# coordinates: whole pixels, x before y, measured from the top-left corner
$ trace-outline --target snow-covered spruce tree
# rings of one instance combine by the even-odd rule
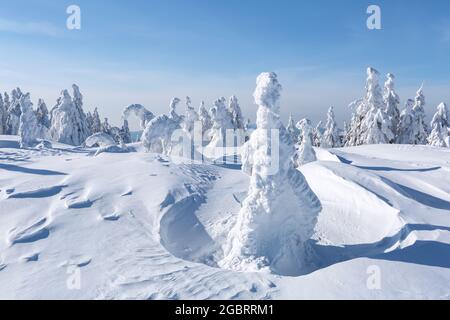
[[[279,115],[279,102],[281,87],[275,73],[263,73],[257,77],[257,86],[254,94],[255,102],[259,106],[257,114],[257,129],[253,132],[249,141],[245,144],[242,156],[243,166],[243,171],[251,175],[248,194],[237,217],[236,223],[230,232],[228,241],[224,249],[225,256],[218,264],[224,267],[241,271],[256,271],[268,268],[277,273],[292,275],[297,274],[302,267],[308,263],[308,252],[307,241],[312,236],[318,213],[321,209],[320,203],[309,187],[303,175],[294,167],[293,158],[295,150],[289,134],[281,122]],[[272,139],[273,130],[279,133],[278,138]]]
[[[347,145],[346,144],[346,143],[348,135],[349,130],[348,125],[346,121],[344,121],[343,126],[343,130],[341,136],[341,146]]]
[[[92,117],[92,125],[91,130],[92,134],[102,132],[102,122],[101,122],[99,113],[97,108],[95,108]]]
[[[431,122],[431,132],[427,139],[429,144],[433,146],[440,147],[450,147],[449,142],[449,130],[450,124],[449,113],[447,107],[445,103],[442,103],[438,105],[436,113],[435,113]]]
[[[369,67],[367,70],[366,93],[364,98],[356,101],[351,104],[356,106],[356,109],[352,117],[352,120],[348,137],[347,146],[350,146],[366,144],[371,144],[388,143],[394,139],[394,135],[389,126],[389,119],[384,110],[384,103],[382,93],[379,84],[379,72],[373,68]]]
[[[6,111],[2,95],[0,92],[0,135],[3,135],[5,132],[6,112]]]
[[[50,128],[51,124],[49,116],[49,112],[47,107],[43,99],[39,99],[38,102],[36,113],[36,116],[39,124],[44,127],[48,129]]]
[[[319,121],[315,128],[313,130],[313,145],[317,147],[320,147],[323,134],[325,131],[324,127],[323,129],[323,125],[322,121]]]
[[[33,105],[30,99],[29,93],[21,95],[19,103],[20,103],[21,113],[19,124],[20,147],[23,148],[32,147],[36,144],[40,134],[42,130],[39,124],[35,113],[33,109]]]
[[[186,98],[186,104],[185,115],[182,124],[182,128],[187,132],[191,134],[193,132],[194,128],[194,124],[199,120],[199,116],[198,114],[192,106],[191,98],[188,95]]]
[[[323,135],[321,141],[320,146],[324,148],[334,148],[341,147],[341,140],[339,134],[339,130],[336,123],[335,116],[333,109],[333,107],[330,107],[327,113],[327,120],[324,134]]]
[[[394,134],[395,137],[388,142],[390,143],[394,143],[396,138],[396,135],[398,131],[398,127],[400,119],[400,112],[398,106],[400,102],[399,96],[395,91],[394,86],[394,82],[395,76],[389,72],[387,75],[387,79],[384,85],[384,90],[383,97],[385,105],[385,111],[390,121],[389,126],[390,131]]]
[[[210,113],[212,118],[213,124],[211,131],[211,140],[209,144],[204,148],[204,154],[208,157],[212,159],[216,159],[224,155],[221,148],[227,147],[225,146],[232,141],[226,141],[227,129],[229,134],[233,131],[234,128],[232,116],[225,104],[227,100],[223,97],[214,102],[214,106],[210,109]],[[221,151],[220,153],[217,151]]]
[[[123,120],[123,124],[119,134],[120,135],[120,139],[123,143],[127,144],[132,142],[132,139],[129,127],[129,124],[127,120]]]
[[[242,113],[237,97],[234,95],[230,97],[229,102],[228,110],[231,115],[232,119],[232,122],[235,129],[244,129],[244,121]]]
[[[72,85],[73,93],[73,103],[76,109],[76,114],[78,122],[78,128],[79,134],[80,144],[84,142],[91,134],[86,119],[86,114],[84,113],[83,106],[83,97],[80,91],[78,86],[75,84]]]
[[[412,108],[414,105],[414,100],[408,99],[406,103],[405,102],[405,107],[402,111],[400,115],[400,119],[397,134],[396,143],[401,144],[412,144],[414,139],[413,117],[412,112]]]
[[[23,94],[20,88],[15,88],[11,93],[11,101],[7,100],[9,105],[7,111],[6,130],[6,134],[11,135],[18,135],[20,119],[21,112],[20,103],[20,99]]]
[[[315,152],[313,148],[313,134],[312,132],[313,130],[310,119],[303,119],[297,124],[301,132],[302,140],[298,145],[296,154],[294,160],[297,167],[301,166],[306,164],[317,160]]]
[[[127,106],[124,110],[122,115],[123,119],[128,120],[131,115],[135,115],[140,121],[140,125],[141,129],[145,129],[148,123],[154,118],[155,118],[154,114],[143,106],[139,104],[134,104]],[[95,116],[95,111],[94,113],[94,118]]]
[[[76,146],[82,145],[87,137],[88,132],[86,118],[81,107],[79,97],[77,99],[78,106],[76,106],[67,90],[63,90],[57,101],[57,105],[52,109],[51,116],[51,123],[50,134],[53,140],[63,143]]]
[[[107,117],[105,117],[104,120],[101,125],[101,132],[108,134],[112,135],[111,134],[111,128],[112,128]]]
[[[427,126],[425,121],[425,117],[426,117],[424,108],[425,104],[425,98],[423,94],[423,86],[421,86],[417,92],[414,101],[414,105],[412,109],[413,123],[412,122],[413,132],[413,139],[412,144],[419,145],[426,144],[427,142],[428,133]]]
[[[201,122],[202,126],[202,131],[204,139],[207,138],[205,134],[206,133],[211,129],[213,124],[212,121],[211,117],[207,110],[206,110],[204,101],[202,101],[198,111],[199,117],[199,121]]]
[[[292,142],[295,144],[299,143],[300,142],[299,137],[300,139],[300,131],[295,124],[292,114],[290,114],[288,121],[288,125],[286,128],[291,137]]]

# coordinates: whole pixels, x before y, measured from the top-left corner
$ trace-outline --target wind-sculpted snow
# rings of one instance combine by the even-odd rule
[[[398,145],[377,145],[335,149],[315,149],[318,160],[299,167],[302,179],[295,182],[285,178],[284,185],[293,185],[302,198],[307,194],[305,180],[322,204],[313,233],[307,244],[310,259],[288,273],[273,268],[272,272],[238,272],[220,267],[229,238],[247,201],[249,184],[252,177],[239,170],[208,164],[177,164],[168,156],[145,153],[140,143],[128,145],[138,152],[116,154],[104,153],[99,157],[93,157],[90,149],[76,148],[54,143],[54,154],[41,150],[19,148],[18,137],[0,136],[0,236],[0,285],[0,298],[43,299],[315,299],[399,299],[449,299],[450,264],[447,258],[450,244],[449,195],[449,149],[424,146]],[[283,189],[278,202],[280,210],[273,211],[275,217],[285,218],[290,211],[285,205],[298,205],[296,195]],[[369,290],[367,286],[368,272],[373,265],[380,268],[382,290]],[[81,276],[80,289],[68,289],[68,280],[75,269]],[[285,230],[283,222],[273,222],[267,235]],[[247,169],[254,171],[254,163],[245,162]]]
[[[92,147],[96,146],[101,147],[105,147],[113,145],[117,145],[114,139],[109,135],[105,133],[101,132],[100,133],[96,133],[92,135],[86,139],[85,144],[88,147]]]

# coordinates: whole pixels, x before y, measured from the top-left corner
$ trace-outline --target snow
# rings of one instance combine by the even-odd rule
[[[219,268],[217,263],[222,256],[222,250],[247,194],[249,176],[239,170],[211,165],[177,164],[165,156],[143,152],[142,144],[129,145],[138,151],[133,153],[105,153],[93,158],[89,150],[56,143],[49,149],[20,149],[18,136],[0,136],[0,298],[65,299],[300,299],[308,298],[337,299],[449,299],[450,265],[448,258],[450,247],[450,149],[425,146],[399,145],[373,145],[325,150],[316,147],[318,161],[302,166],[300,170],[322,205],[311,244],[315,256],[312,262],[294,276],[265,272],[237,272]],[[380,290],[367,287],[368,271],[375,266],[380,272]],[[80,289],[72,289],[67,285],[74,269],[80,271]]]

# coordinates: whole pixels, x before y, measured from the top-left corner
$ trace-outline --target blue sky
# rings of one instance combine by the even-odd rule
[[[373,66],[383,74],[391,72],[396,75],[397,87],[403,103],[408,98],[413,97],[416,89],[424,81],[429,113],[442,101],[450,103],[450,2],[445,0],[422,1],[414,0],[365,1],[361,0],[277,1],[255,0],[119,0],[115,1],[93,0],[17,0],[13,1],[0,0],[0,91],[9,91],[16,86],[31,92],[33,100],[43,96],[49,106],[53,106],[60,91],[76,82],[85,95],[86,109],[98,107],[102,115],[109,117],[113,123],[119,123],[122,107],[132,103],[142,103],[155,113],[166,112],[170,97],[191,95],[195,105],[204,99],[209,106],[217,97],[235,94],[240,98],[245,115],[253,118],[256,110],[251,98],[256,75],[263,71],[276,71],[284,88],[282,103],[283,118],[292,112],[296,119],[307,116],[315,122],[324,117],[327,107],[334,105],[340,123],[351,116],[347,104],[363,94],[366,66]],[[382,30],[368,30],[366,26],[366,9],[371,4],[380,5],[382,15]],[[76,3],[81,9],[81,31],[66,30],[66,7]]]

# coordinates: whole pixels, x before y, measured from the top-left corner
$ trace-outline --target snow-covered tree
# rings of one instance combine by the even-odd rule
[[[34,111],[32,102],[30,101],[30,97],[29,93],[25,94],[22,94],[19,101],[21,110],[21,114],[19,124],[19,128],[20,144],[21,148],[32,147],[37,144],[37,140],[41,133],[41,129],[39,125]]]
[[[254,95],[255,102],[259,107],[257,113],[257,128],[252,134],[250,139],[245,145],[242,155],[243,171],[250,174],[250,184],[247,197],[243,202],[235,224],[230,232],[227,244],[224,248],[224,259],[218,264],[224,267],[242,271],[256,271],[268,268],[276,272],[286,274],[295,274],[308,259],[306,242],[312,236],[319,212],[321,208],[320,203],[309,187],[304,177],[294,166],[293,160],[295,149],[289,134],[281,122],[279,115],[279,102],[281,87],[275,73],[263,73],[257,77],[257,85]],[[273,137],[273,131],[279,133]]]
[[[178,142],[172,141],[172,137],[175,130],[182,130],[179,122],[174,120],[173,118],[166,115],[159,115],[150,121],[147,125],[142,135],[142,141],[145,148],[147,152],[151,152],[163,154],[167,155],[171,155],[173,150]]]
[[[199,117],[199,121],[201,122],[202,126],[202,133],[205,139],[205,133],[206,133],[211,129],[213,124],[212,121],[211,117],[207,110],[206,110],[204,101],[202,101],[198,111]]]
[[[184,117],[179,115],[176,110],[177,105],[180,103],[180,99],[176,97],[173,97],[170,103],[170,110],[169,117],[174,121],[180,124],[180,126],[182,122]]]
[[[425,104],[425,98],[423,94],[423,86],[421,86],[417,92],[414,101],[414,105],[412,109],[413,123],[412,122],[413,133],[414,137],[412,143],[417,145],[426,144],[427,142],[428,132],[426,123],[425,119],[426,117],[424,108]]]
[[[237,97],[234,95],[230,97],[229,102],[228,110],[231,115],[232,119],[232,122],[235,129],[244,129],[244,121],[242,113]]]
[[[301,132],[302,141],[297,145],[297,151],[295,157],[295,162],[296,166],[301,166],[306,164],[317,160],[315,152],[313,148],[313,130],[310,119],[303,119],[297,124]]]
[[[341,134],[341,144],[342,146],[346,145],[347,137],[348,139],[348,134],[349,130],[348,125],[346,121],[344,121],[343,126],[343,130]]]
[[[300,131],[295,124],[292,114],[290,114],[288,121],[288,125],[286,128],[291,137],[292,142],[295,144],[297,144],[300,140]]]
[[[431,122],[431,132],[428,138],[428,143],[433,146],[440,147],[450,147],[449,142],[449,129],[450,125],[449,112],[445,103],[442,103],[438,105],[436,113],[435,113]]]
[[[126,107],[123,112],[123,119],[128,120],[131,115],[135,115],[140,121],[140,125],[141,129],[145,129],[147,124],[155,117],[154,114],[143,106],[139,104],[133,104]],[[95,116],[95,111],[94,113],[94,118]]]
[[[4,134],[6,130],[5,131],[6,116],[7,112],[5,108],[5,106],[2,95],[0,92],[0,135],[2,135]]]
[[[91,135],[86,118],[86,114],[84,113],[83,106],[83,97],[80,91],[78,86],[75,84],[72,85],[73,93],[73,103],[76,109],[76,114],[78,122],[77,123],[79,139],[80,139],[81,143],[85,141],[85,139]]]
[[[44,127],[48,129],[50,128],[51,124],[49,116],[49,112],[47,107],[43,99],[39,99],[38,101],[36,113],[36,116],[39,124]]]
[[[36,116],[40,130],[41,130],[39,137],[44,139],[49,138],[49,131],[51,126],[51,122],[49,116],[49,112],[47,107],[43,99],[39,99],[36,112]]]
[[[212,137],[210,142],[203,150],[205,155],[210,158],[215,159],[223,155],[223,153],[219,154],[217,151],[225,149],[219,149],[221,148],[227,147],[227,143],[229,143],[232,141],[226,141],[227,135],[227,130],[230,135],[234,128],[232,117],[225,104],[226,103],[226,99],[222,97],[214,102],[214,106],[210,109],[210,113],[212,117],[213,125],[211,131],[211,135]],[[232,139],[230,136],[228,138]]]
[[[122,127],[119,134],[120,135],[120,139],[123,143],[127,144],[132,142],[132,139],[129,127],[128,121],[124,119]]]
[[[18,135],[20,119],[21,111],[20,103],[20,99],[23,94],[20,88],[15,88],[11,93],[11,100],[9,103],[9,98],[10,97],[6,96],[8,99],[6,99],[8,107],[7,111],[6,130],[6,134],[11,135]]]
[[[86,136],[89,132],[87,125],[86,117],[82,109],[82,105],[79,92],[74,86],[74,92],[77,97],[75,104],[67,90],[63,90],[57,101],[57,105],[52,109],[50,134],[53,139],[59,142],[76,146],[82,145],[88,136]]]
[[[95,108],[93,113],[92,116],[92,121],[91,130],[92,134],[102,132],[102,122],[101,122],[99,113],[97,108]]]
[[[320,146],[324,148],[334,148],[341,147],[341,140],[339,134],[339,130],[336,123],[333,107],[330,107],[327,113],[327,120],[326,124],[325,131],[323,134],[321,141]]]
[[[405,105],[405,107],[402,111],[400,115],[400,119],[397,134],[396,143],[401,144],[412,144],[414,140],[413,117],[412,112],[412,108],[414,105],[414,100],[408,99]]]
[[[383,97],[385,105],[385,111],[390,121],[389,126],[390,131],[396,135],[398,131],[398,129],[400,118],[400,112],[398,106],[400,102],[399,96],[395,91],[394,86],[394,82],[395,76],[389,72],[387,75],[387,79],[384,85],[384,92]],[[396,136],[392,139],[388,143],[394,143]]]
[[[107,117],[105,117],[104,120],[101,125],[101,132],[103,132],[107,134],[111,134],[111,128],[112,128]]]
[[[352,103],[351,106],[355,106],[356,109],[352,117],[349,133],[347,137],[347,146],[352,146],[356,145],[369,144],[388,143],[394,139],[394,134],[389,127],[389,119],[384,110],[385,108],[382,93],[379,84],[379,72],[373,68],[369,67],[367,70],[366,91],[365,97]]]
[[[324,134],[325,130],[323,127],[323,125],[322,121],[319,121],[315,128],[313,130],[313,145],[317,147],[320,147],[323,134]]]
[[[182,127],[186,131],[191,134],[193,132],[194,128],[194,124],[199,120],[199,116],[198,114],[192,106],[191,98],[188,95],[186,98],[186,103],[185,116],[183,120]]]

